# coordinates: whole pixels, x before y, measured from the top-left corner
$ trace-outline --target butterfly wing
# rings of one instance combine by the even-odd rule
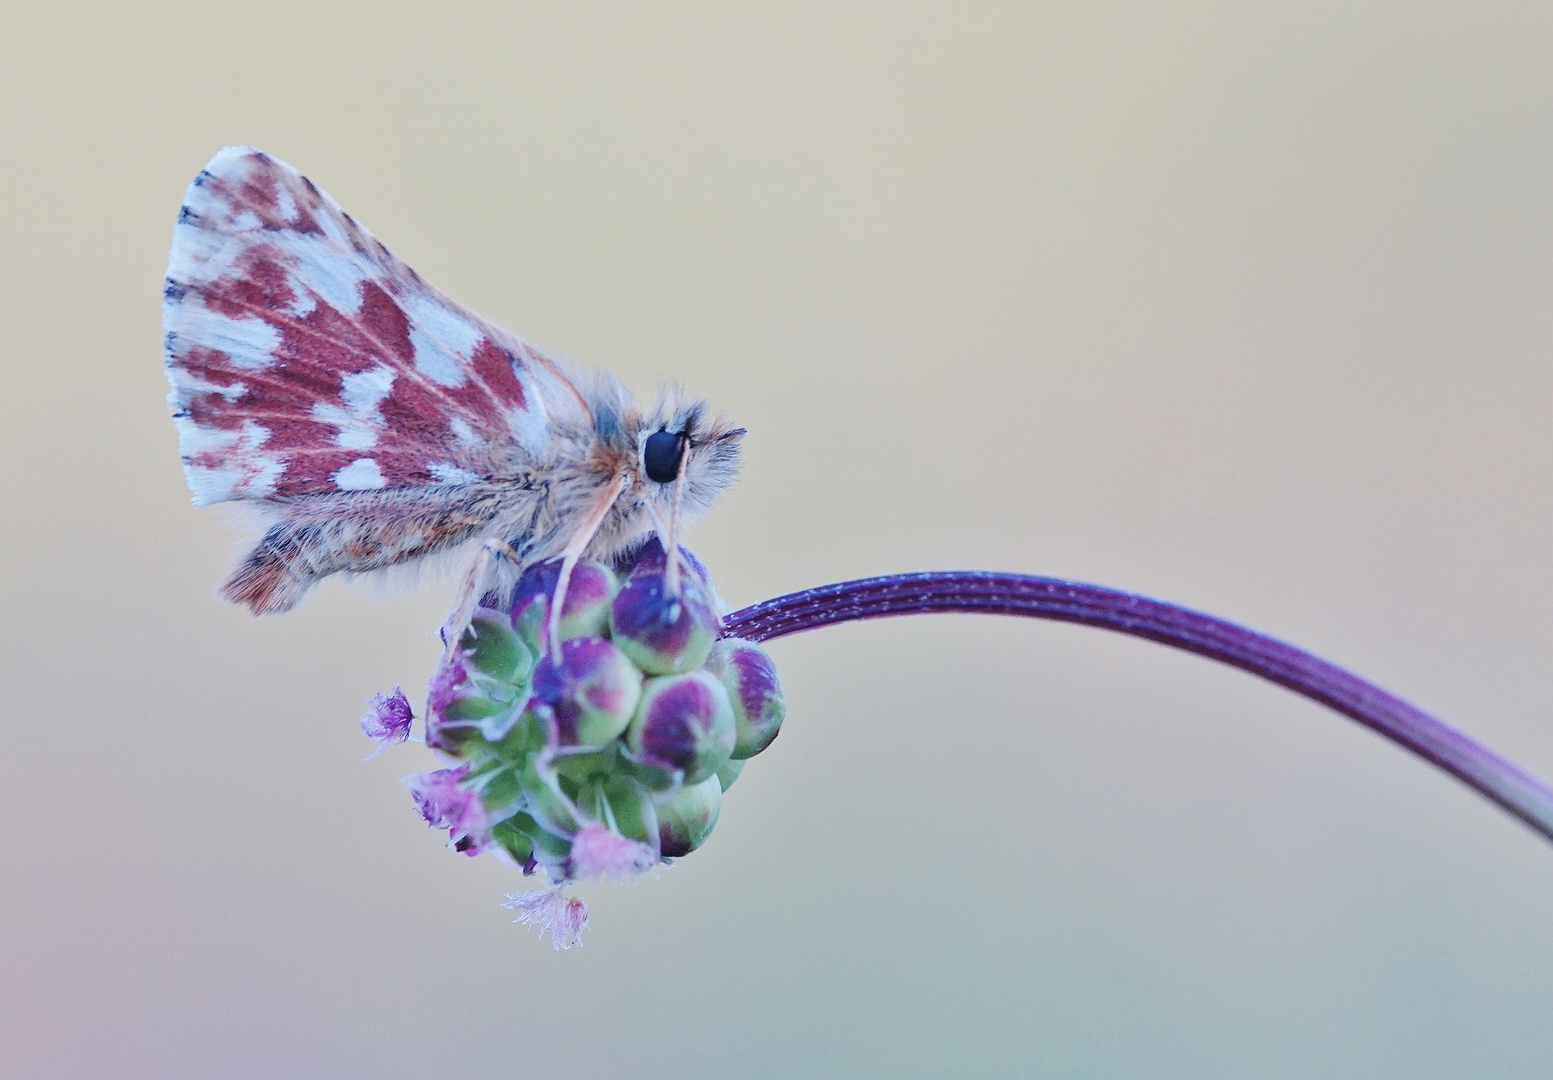
[[[497,475],[515,451],[530,460],[540,457],[556,423],[586,419],[588,408],[564,370],[533,347],[445,297],[389,251],[317,187],[286,163],[253,148],[233,147],[218,152],[188,189],[174,235],[164,296],[167,367],[185,471],[196,505],[339,492],[469,483]]]

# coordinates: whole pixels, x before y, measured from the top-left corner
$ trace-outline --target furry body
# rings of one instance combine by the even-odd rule
[[[237,146],[220,152],[190,186],[175,233],[163,303],[171,397],[186,473],[198,505],[235,500],[262,510],[268,530],[222,586],[222,596],[259,614],[289,610],[321,579],[335,573],[370,573],[478,542],[522,564],[549,559],[585,540],[587,556],[608,559],[677,514],[672,485],[648,480],[641,463],[645,439],[657,430],[686,433],[678,509],[693,517],[708,508],[737,472],[741,431],[671,385],[644,411],[610,375],[581,375],[437,292],[295,169],[259,151]],[[478,596],[517,570],[477,560],[465,588]],[[578,532],[603,513],[591,537]]]

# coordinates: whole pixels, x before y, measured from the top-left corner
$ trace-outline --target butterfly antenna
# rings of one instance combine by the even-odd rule
[[[576,564],[626,485],[627,475],[623,473],[617,475],[599,496],[563,553],[563,559],[556,587],[552,597],[548,623],[548,640],[550,652],[558,664],[560,658],[559,625],[571,574]]]

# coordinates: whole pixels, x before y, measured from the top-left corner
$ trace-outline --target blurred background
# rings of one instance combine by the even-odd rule
[[[0,38],[0,186],[4,676],[0,787],[11,809],[0,836],[0,1073],[17,1077],[1373,1077],[1546,1076],[1553,1048],[1553,848],[1460,785],[1332,713],[1202,659],[1076,627],[957,617],[857,624],[775,643],[791,706],[786,731],[730,791],[716,835],[657,880],[594,889],[586,948],[556,954],[497,906],[523,879],[493,859],[457,858],[414,814],[399,780],[430,760],[412,745],[367,762],[356,719],[371,692],[424,685],[451,584],[381,600],[332,582],[288,617],[259,620],[213,599],[237,538],[222,513],[189,508],[161,371],[159,288],[182,190],[218,147],[250,142],[298,166],[443,290],[561,355],[615,372],[640,394],[678,378],[749,427],[744,480],[690,540],[735,606],[830,580],[921,568],[993,568],[1068,576],[1158,596],[1253,625],[1366,675],[1545,775],[1553,774],[1553,429],[1553,82],[1547,68],[1553,13],[1544,3],[1124,4],[406,4],[5,3]]]

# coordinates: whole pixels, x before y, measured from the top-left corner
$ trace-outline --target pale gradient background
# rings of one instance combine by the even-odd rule
[[[849,575],[975,566],[1066,575],[1174,599],[1280,635],[1380,681],[1546,775],[1553,774],[1553,368],[1553,17],[1546,3],[1218,5],[562,5],[374,4],[7,4],[0,16],[0,345],[4,504],[0,900],[0,1075],[31,1078],[942,1077],[1545,1077],[1553,1073],[1553,848],[1461,787],[1337,716],[1207,661],[1073,627],[947,617],[852,626],[774,645],[792,701],[788,729],[731,793],[710,846],[652,882],[593,890],[594,926],[582,951],[554,954],[496,906],[521,880],[497,861],[455,858],[414,816],[398,779],[427,761],[410,747],[366,763],[355,720],[368,693],[426,677],[448,588],[380,602],[331,583],[294,615],[260,622],[212,599],[234,541],[220,514],[190,510],[163,397],[158,300],[166,250],[183,187],[220,145],[252,142],[298,165],[440,287],[548,348],[617,373],[640,392],[679,377],[750,428],[746,478],[692,539],[735,605]]]

